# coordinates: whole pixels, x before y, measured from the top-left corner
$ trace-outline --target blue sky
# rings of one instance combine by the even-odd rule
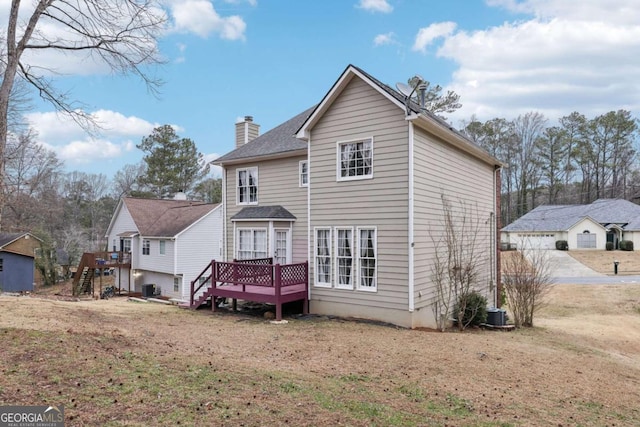
[[[104,129],[101,135],[89,136],[68,120],[55,114],[52,106],[36,101],[27,119],[39,133],[40,142],[56,152],[67,169],[106,174],[110,179],[122,166],[139,162],[143,154],[134,146],[157,125],[174,124],[179,135],[194,140],[199,150],[212,159],[233,149],[235,121],[251,114],[264,132],[320,101],[348,64],[357,65],[390,86],[417,73],[433,83],[458,92],[464,108],[448,118],[456,127],[474,115],[482,120],[498,117],[512,118],[529,111],[540,111],[552,122],[576,110],[590,117],[612,110],[629,109],[636,117],[640,100],[640,3],[636,0],[484,0],[160,0],[171,25],[158,45],[167,64],[157,70],[157,76],[165,81],[158,98],[148,93],[143,83],[132,77],[113,76],[98,64],[90,64],[68,56],[35,57],[30,59],[60,72],[54,81],[57,88],[66,90],[100,120]],[[0,0],[0,16],[6,16],[10,1]]]

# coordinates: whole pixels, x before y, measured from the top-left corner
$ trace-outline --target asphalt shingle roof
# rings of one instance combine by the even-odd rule
[[[125,198],[123,201],[127,209],[131,215],[141,235],[149,237],[171,237],[175,236],[214,209],[219,205],[208,203],[183,200],[147,199],[129,198]]]
[[[252,219],[270,219],[293,220],[297,218],[283,207],[279,205],[273,206],[257,206],[245,207],[232,217],[231,220]]]
[[[238,160],[256,157],[266,156],[301,150],[305,150],[308,147],[306,142],[295,137],[295,133],[315,108],[315,106],[308,109],[251,141],[220,157],[212,162],[218,164]]]
[[[566,231],[583,218],[588,217],[605,226],[616,223],[626,230],[640,230],[640,205],[621,199],[599,199],[588,205],[549,205],[539,206],[501,230],[506,232],[521,231]]]

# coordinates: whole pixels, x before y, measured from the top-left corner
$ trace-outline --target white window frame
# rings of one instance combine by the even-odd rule
[[[178,276],[174,276],[174,280],[173,287],[174,292],[179,292],[182,280],[182,277]]]
[[[236,169],[236,205],[254,205],[258,204],[259,179],[258,174],[258,166],[243,168]],[[240,201],[240,191],[241,187],[240,183],[240,172],[246,172],[248,178],[252,174],[254,175],[255,183],[255,200],[251,201],[251,187],[249,184],[248,179],[246,186],[241,186],[246,189],[248,200],[246,201]]]
[[[122,243],[121,246],[124,253],[129,253],[131,252],[132,244],[132,239],[130,238],[121,238]]]
[[[332,287],[331,279],[332,281],[332,231],[331,227],[314,227],[314,247],[313,251],[314,255],[314,286],[328,288]],[[318,231],[324,231],[328,232],[328,237],[327,241],[329,254],[321,257],[318,254]],[[320,258],[324,258],[328,258],[329,266],[329,274],[327,275],[328,281],[320,281],[318,271],[319,273],[318,265]]]
[[[336,177],[337,181],[348,181],[369,179],[373,179],[374,157],[374,141],[373,137],[366,137],[368,138],[363,138],[341,141],[336,142]],[[370,143],[370,159],[369,172],[368,174],[347,176],[342,176],[342,156],[341,154],[343,146],[360,144],[358,143]]]
[[[355,258],[354,237],[354,227],[334,227],[334,262],[335,268],[334,275],[335,287],[338,289],[346,289],[351,290],[354,288],[355,274]],[[351,270],[349,276],[349,283],[345,284],[341,283],[340,276],[340,259],[349,259],[349,257],[343,256],[340,255],[340,241],[339,237],[341,231],[345,231],[351,233],[348,239],[351,252]]]
[[[236,239],[234,249],[235,259],[247,259],[266,258],[268,255],[268,235],[267,228],[236,228]],[[241,237],[240,239],[241,232],[249,232],[251,236],[250,243],[250,248],[246,249],[242,248],[242,252],[251,252],[251,258],[241,258],[239,254],[241,251]],[[264,232],[264,252],[256,250],[256,232]],[[256,256],[256,254],[260,254],[260,256]]]
[[[159,240],[159,255],[166,255],[166,240]]]
[[[148,239],[143,239],[142,246],[142,255],[150,255],[150,240]]]
[[[299,187],[308,187],[309,179],[309,173],[308,162],[307,160],[303,160],[299,162]]]
[[[379,267],[379,260],[377,248],[377,239],[378,235],[377,231],[377,227],[357,227],[356,232],[357,245],[356,264],[356,286],[357,290],[369,292],[377,292],[377,275]],[[361,273],[361,265],[363,258],[361,255],[361,240],[360,235],[362,231],[366,231],[369,230],[373,230],[373,235],[374,265],[373,282],[372,286],[365,286],[361,284],[363,277]]]

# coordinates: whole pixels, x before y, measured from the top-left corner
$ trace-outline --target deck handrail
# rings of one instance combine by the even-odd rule
[[[190,283],[190,306],[193,306],[194,302],[195,294],[213,277],[213,273],[215,266],[215,260],[211,260],[198,276]],[[195,290],[195,283],[199,281],[199,280],[204,274],[208,272],[210,268],[212,272],[204,281],[202,281],[199,285]],[[212,279],[212,283],[216,283]]]

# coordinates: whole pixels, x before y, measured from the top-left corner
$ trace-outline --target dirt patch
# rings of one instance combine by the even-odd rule
[[[558,285],[552,290],[548,307],[537,317],[537,328],[506,333],[478,330],[462,333],[433,333],[338,319],[289,317],[287,325],[274,325],[257,316],[202,310],[191,311],[158,304],[129,302],[125,297],[76,302],[34,297],[0,297],[0,358],[3,362],[0,380],[0,404],[64,404],[68,425],[147,426],[159,425],[244,426],[280,425],[349,426],[457,426],[640,425],[640,348],[640,304],[640,285]]]

